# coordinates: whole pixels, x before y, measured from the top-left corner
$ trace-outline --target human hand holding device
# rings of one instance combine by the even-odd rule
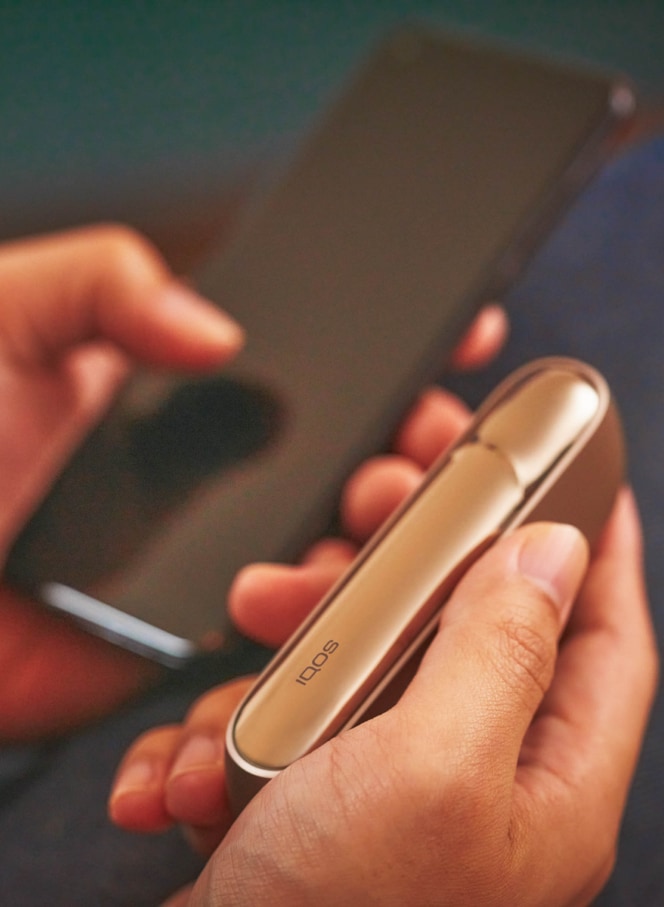
[[[218,309],[208,305],[175,279],[148,241],[126,228],[106,225],[6,244],[0,251],[0,393],[2,400],[0,466],[0,552],[4,558],[17,530],[82,435],[89,429],[135,361],[165,368],[204,371],[220,367],[238,350],[242,340],[241,329]],[[88,634],[2,584],[0,600],[0,740],[35,739],[62,732],[111,709],[157,675],[154,665]],[[500,346],[505,332],[505,315],[495,306],[479,318],[458,350],[458,366],[480,364]],[[381,502],[385,462],[357,478],[348,526],[370,519],[374,500]],[[297,581],[289,573],[267,577],[258,572],[259,585],[238,596],[240,619],[245,606],[261,609],[268,595],[287,596]],[[421,417],[415,414],[404,434],[403,450],[417,437]],[[312,565],[309,571],[312,584],[326,582],[332,568]],[[386,473],[400,473],[398,484],[408,480],[409,468],[391,462]],[[429,418],[438,407],[435,393],[428,404]]]
[[[624,471],[623,439],[618,416],[605,381],[593,368],[572,359],[549,358],[529,363],[510,376],[489,396],[459,440],[433,466],[418,489],[375,536],[302,627],[265,670],[232,719],[227,736],[227,790],[235,813],[271,778],[300,757],[398,698],[431,636],[449,594],[469,565],[496,539],[527,521],[556,520],[571,523],[594,542],[610,511]]]
[[[371,890],[377,904],[409,903],[416,883],[419,902],[473,904],[487,903],[492,885],[499,894],[490,903],[584,904],[598,891],[610,868],[621,813],[655,685],[656,655],[643,584],[638,519],[630,494],[624,490],[584,577],[588,547],[576,529],[548,524],[525,527],[497,542],[469,571],[442,612],[441,629],[408,691],[397,706],[325,743],[278,775],[245,810],[211,862],[191,903],[214,903],[212,891],[221,892],[224,903],[336,903]],[[231,820],[223,761],[227,724],[251,681],[240,681],[211,692],[195,705],[183,725],[153,730],[136,742],[121,766],[111,800],[111,816],[127,827],[151,831],[180,820],[200,850],[209,851],[223,838]],[[563,635],[570,609],[579,588],[577,607]],[[240,587],[256,582],[251,573],[237,580]],[[414,872],[391,871],[405,862]],[[459,858],[463,868],[457,876],[451,869]],[[281,630],[290,629],[287,614]]]
[[[192,893],[177,900],[177,904],[336,904],[371,895],[373,904],[412,904],[415,891],[418,905],[580,905],[589,903],[607,878],[614,858],[619,824],[656,683],[657,657],[643,580],[638,516],[630,491],[622,491],[586,572],[587,547],[576,529],[533,523],[500,540],[467,572],[443,612],[441,627],[406,694],[394,708],[330,741],[277,776],[244,810],[210,861]],[[224,789],[223,744],[227,721],[247,684],[240,682],[210,692],[197,703],[182,726],[158,729],[141,738],[127,756],[120,773],[113,814],[129,825],[152,831],[172,820],[184,821],[199,847],[211,850],[230,823]]]
[[[2,397],[0,492],[0,549],[3,559],[21,523],[77,442],[100,413],[134,361],[165,367],[202,371],[220,366],[238,350],[243,340],[240,328],[228,317],[209,306],[175,278],[147,241],[122,226],[103,226],[5,244],[0,253],[0,393]],[[0,587],[0,739],[33,739],[72,727],[113,707],[155,675],[154,666],[88,636],[4,586]]]

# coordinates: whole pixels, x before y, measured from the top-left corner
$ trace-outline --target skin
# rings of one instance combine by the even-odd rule
[[[156,728],[137,740],[120,765],[108,807],[114,822],[130,830],[154,832],[180,822],[195,848],[212,856],[196,886],[175,896],[168,906],[344,904],[352,900],[379,905],[469,905],[574,907],[590,903],[611,873],[621,818],[657,682],[657,653],[644,585],[640,523],[631,491],[624,488],[591,559],[578,531],[548,524],[525,527],[498,543],[468,572],[445,609],[438,634],[415,679],[398,705],[383,715],[345,733],[280,773],[232,824],[226,797],[223,761],[225,726],[252,679],[242,679],[210,691],[195,703],[183,724]],[[464,425],[468,416],[457,400],[437,390],[425,394],[395,440],[399,454],[366,463],[349,482],[341,505],[347,528],[355,543],[365,540],[419,479],[423,470]],[[315,547],[301,566],[255,565],[240,573],[230,596],[230,610],[241,629],[271,646],[283,643],[356,550],[348,540],[325,540]]]
[[[197,701],[183,725],[155,729],[136,741],[120,768],[110,807],[115,821],[134,830],[155,831],[175,821],[183,823],[194,844],[205,853],[218,846],[194,888],[178,894],[168,905],[339,905],[352,901],[382,905],[454,906],[583,905],[590,903],[611,873],[621,817],[657,681],[657,655],[642,577],[642,552],[638,516],[631,492],[623,490],[589,567],[586,542],[573,528],[542,524],[522,528],[496,545],[469,570],[444,610],[440,629],[407,693],[392,710],[343,734],[284,771],[257,795],[228,831],[230,820],[225,795],[222,755],[225,726],[246,685],[244,680],[215,689]]]
[[[162,368],[204,372],[220,368],[238,352],[243,342],[242,328],[179,281],[147,240],[123,226],[107,225],[10,243],[0,247],[0,393],[4,402],[0,414],[0,501],[0,558],[5,556],[15,535],[78,440],[97,419],[117,387],[138,362]],[[155,665],[87,634],[0,584],[0,742],[35,741],[61,734],[106,713],[159,678]],[[354,481],[347,497],[349,534],[362,533],[362,523],[380,504],[384,481],[395,474],[408,483],[408,439],[422,421],[415,413],[396,449],[404,455],[391,463],[378,464]],[[500,346],[507,330],[504,312],[494,305],[481,315],[456,353],[458,367],[482,364]],[[260,610],[272,594],[285,599],[300,580],[288,574],[264,577],[247,601],[240,590],[235,602],[241,622],[252,624],[252,608]],[[319,563],[321,551],[312,553],[310,584],[325,585],[334,565]]]
[[[521,529],[482,557],[457,588],[420,670],[397,707],[341,736],[284,772],[253,801],[229,831],[222,762],[224,729],[246,680],[212,691],[195,704],[184,725],[155,729],[135,743],[119,771],[110,806],[112,817],[125,827],[153,831],[179,821],[202,851],[217,849],[194,889],[177,896],[180,904],[342,904],[354,896],[361,903],[439,905],[581,905],[592,900],[612,866],[620,819],[656,683],[657,659],[643,584],[638,516],[630,493],[624,491],[588,568],[584,541],[569,527],[538,526]],[[1,541],[5,548],[67,454],[137,360],[163,367],[207,370],[221,366],[239,349],[243,337],[239,328],[177,282],[146,241],[121,228],[106,227],[8,245],[0,253],[0,385],[6,401],[0,422],[3,444]],[[420,477],[431,458],[454,437],[469,416],[457,401],[438,390],[426,393],[395,439],[395,454],[366,463],[349,482],[341,507],[347,538],[321,541],[297,568],[257,565],[239,575],[229,605],[240,628],[274,645],[283,640],[347,563],[362,542]],[[0,736],[7,741],[51,736],[104,713],[154,679],[153,666],[94,639],[4,590],[0,590]],[[488,310],[459,350],[456,364],[478,363],[500,344],[506,323],[499,309]]]
[[[0,470],[0,551],[4,557],[14,535],[46,488],[52,476],[137,360],[160,367],[209,370],[228,360],[242,346],[242,332],[231,320],[214,313],[206,303],[178,282],[146,241],[125,228],[107,226],[7,244],[0,251],[0,391],[3,401],[0,423],[2,466]],[[155,670],[149,663],[101,643],[0,585],[0,740],[38,740],[69,729],[108,711],[155,678]]]

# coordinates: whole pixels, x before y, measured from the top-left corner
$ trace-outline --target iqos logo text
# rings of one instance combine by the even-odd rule
[[[339,645],[339,643],[333,640],[329,640],[315,656],[311,660],[310,664],[302,670],[296,679],[296,683],[305,686],[320,672],[327,662],[331,654],[335,652]]]

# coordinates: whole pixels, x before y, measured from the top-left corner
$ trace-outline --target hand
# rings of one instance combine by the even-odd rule
[[[544,524],[525,527],[497,543],[465,576],[444,610],[440,629],[409,689],[394,709],[345,733],[288,768],[266,786],[239,817],[191,891],[170,902],[174,905],[335,905],[354,901],[379,905],[470,906],[587,905],[602,887],[612,867],[620,820],[656,684],[657,656],[642,578],[640,529],[631,493],[623,491],[588,569],[586,544],[575,529]],[[150,763],[152,788],[144,775],[143,796],[159,791],[167,808],[211,831],[214,809],[225,822],[221,754],[225,725],[241,691],[233,685],[211,693],[196,705],[184,727],[158,730],[140,740],[124,765],[126,773]]]
[[[340,508],[344,539],[324,539],[310,549],[298,567],[273,564],[252,564],[239,573],[229,593],[229,611],[237,627],[249,637],[268,646],[280,646],[347,567],[358,551],[396,507],[420,482],[424,472],[434,461],[464,430],[471,418],[470,410],[457,398],[438,386],[424,391],[400,427],[394,440],[393,453],[374,457],[360,466],[344,487]],[[505,340],[509,326],[504,312],[498,305],[489,305],[483,309],[454,353],[450,366],[459,371],[480,368],[494,358]]]
[[[241,347],[242,331],[231,319],[209,306],[170,274],[163,261],[144,239],[123,227],[93,227],[0,247],[0,392],[3,402],[0,418],[0,558],[4,557],[15,534],[77,442],[98,417],[135,360],[162,367],[204,370],[219,367]],[[101,641],[0,585],[0,741],[37,739],[65,731],[108,711],[156,677],[155,665]],[[457,352],[456,363],[460,368],[482,363],[501,345],[506,326],[505,315],[496,306],[483,313]],[[272,583],[274,590],[289,589],[290,577]]]
[[[166,367],[204,370],[218,367],[238,350],[243,340],[239,327],[173,278],[153,249],[140,237],[121,227],[100,227],[5,245],[0,251],[0,502],[0,557],[4,557],[14,535],[74,445],[99,414],[135,360]],[[80,630],[0,586],[0,740],[33,739],[70,728],[115,706],[154,676],[155,667]]]
[[[464,429],[472,415],[458,399],[438,387],[425,391],[404,422],[395,439],[393,454],[376,457],[362,465],[346,485],[341,508],[345,538],[323,540],[312,547],[299,566],[256,564],[242,570],[230,591],[229,609],[240,630],[269,647],[282,644],[355,556],[358,546],[375,531],[396,505],[419,483],[426,468]],[[117,823],[133,830],[155,831],[178,821],[187,824],[195,847],[209,853],[220,840],[229,823],[220,768],[223,752],[223,737],[217,737],[221,718],[224,724],[250,680],[240,680],[202,698],[195,707],[185,728],[171,727],[156,729],[139,740],[127,755],[119,771],[111,803],[111,814]],[[491,305],[482,312],[455,353],[453,363],[456,368],[477,368],[493,357],[504,341],[507,325],[503,310]],[[211,741],[206,734],[199,747],[193,742],[179,759],[179,752],[199,727],[205,732],[210,712],[215,733]],[[203,758],[195,751],[202,748],[209,754]],[[203,773],[196,772],[199,763]]]

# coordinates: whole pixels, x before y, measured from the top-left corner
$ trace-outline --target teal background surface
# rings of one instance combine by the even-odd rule
[[[221,204],[229,188],[242,182],[257,164],[289,147],[369,48],[389,28],[410,18],[507,40],[521,47],[630,72],[647,94],[664,94],[664,4],[659,0],[515,0],[494,3],[487,0],[280,0],[198,0],[186,4],[164,0],[61,2],[3,0],[0,11],[0,238],[98,218],[122,218],[157,233],[159,220],[195,219],[198,210]]]

